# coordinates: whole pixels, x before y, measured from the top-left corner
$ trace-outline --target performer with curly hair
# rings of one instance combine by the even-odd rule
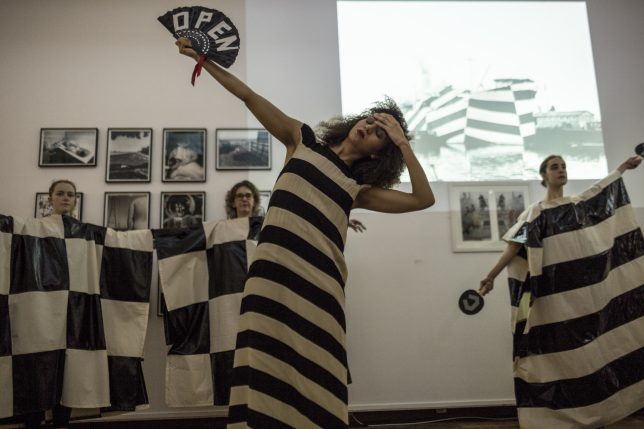
[[[344,287],[348,273],[343,253],[351,208],[360,208],[389,213],[401,213],[424,209],[434,204],[434,196],[426,176],[411,147],[405,121],[399,107],[390,98],[357,115],[321,123],[319,140],[308,125],[288,116],[241,81],[214,63],[206,62],[203,67],[227,90],[242,101],[265,128],[286,147],[285,165],[275,185],[243,294],[234,365],[229,412],[229,427],[348,428],[347,365],[345,342]],[[410,193],[388,189],[397,183],[405,165],[409,172],[412,188]],[[181,53],[199,61],[199,56],[192,48],[188,39],[181,38],[176,43]]]

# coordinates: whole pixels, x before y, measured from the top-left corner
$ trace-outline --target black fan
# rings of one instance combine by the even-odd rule
[[[234,62],[238,54],[240,46],[239,32],[229,18],[221,12],[216,10],[197,6],[176,8],[157,18],[172,34],[177,39],[184,37],[190,40],[195,51],[206,58],[226,68],[230,67]]]
[[[641,143],[637,145],[635,149],[636,154],[640,155],[640,156],[644,157],[644,143]]]

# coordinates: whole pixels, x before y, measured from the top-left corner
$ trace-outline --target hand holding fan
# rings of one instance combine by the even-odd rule
[[[233,64],[239,51],[240,40],[238,31],[228,17],[219,11],[198,6],[176,8],[157,18],[176,39],[185,38],[190,40],[192,47],[200,56],[199,62],[195,68],[192,81],[193,85],[195,77],[199,75],[203,62],[207,59],[227,68]]]

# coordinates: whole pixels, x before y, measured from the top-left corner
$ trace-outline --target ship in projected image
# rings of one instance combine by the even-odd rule
[[[585,153],[592,157],[603,155],[603,142],[600,123],[590,111],[559,112],[552,108],[546,112],[538,112],[536,100],[536,83],[529,79],[495,79],[493,87],[477,91],[458,90],[449,85],[436,94],[406,107],[405,115],[410,128],[414,133],[420,151],[428,156],[437,155],[441,148],[446,146],[470,152],[484,153],[493,152],[499,156],[523,153],[524,150],[542,153],[555,152],[565,154]]]

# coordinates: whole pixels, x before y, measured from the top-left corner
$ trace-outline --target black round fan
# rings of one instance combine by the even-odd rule
[[[170,32],[177,39],[184,37],[189,39],[194,50],[202,56],[226,68],[230,67],[234,62],[240,49],[240,40],[238,31],[229,18],[221,12],[216,10],[197,6],[176,8],[157,18]]]

